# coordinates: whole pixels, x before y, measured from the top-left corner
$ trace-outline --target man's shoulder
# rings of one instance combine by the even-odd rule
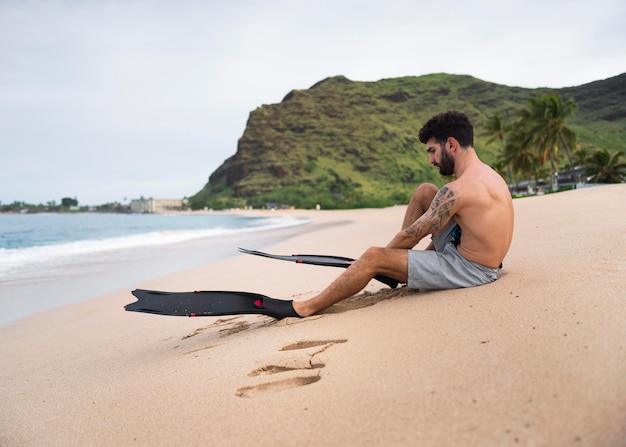
[[[474,168],[465,172],[464,175],[449,183],[453,188],[462,189],[471,189],[479,186],[480,185],[488,189],[501,187],[503,184],[506,185],[506,183],[497,171],[496,171],[488,165],[481,162]]]
[[[501,194],[501,191],[508,191],[508,187],[500,175],[489,167],[489,170],[482,170],[482,173],[470,173],[446,184],[447,187],[457,199],[461,200],[466,204],[480,202],[490,199]]]

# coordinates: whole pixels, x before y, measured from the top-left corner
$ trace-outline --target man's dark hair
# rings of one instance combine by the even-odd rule
[[[444,145],[449,137],[455,138],[459,143],[461,147],[473,146],[473,126],[466,115],[457,111],[450,111],[433,116],[420,130],[418,139],[424,144],[433,137],[439,144]]]

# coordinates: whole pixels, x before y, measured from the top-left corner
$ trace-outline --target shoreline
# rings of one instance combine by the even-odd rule
[[[76,255],[57,262],[53,266],[42,265],[36,276],[13,276],[0,279],[0,300],[2,311],[0,318],[0,328],[16,323],[29,316],[107,295],[139,283],[174,274],[241,255],[237,250],[237,246],[252,245],[263,248],[297,235],[312,231],[324,226],[342,224],[330,222],[315,223],[311,221],[304,224],[282,227],[231,233],[154,246],[145,246]]]
[[[363,292],[317,315],[303,319],[274,320],[263,316],[180,318],[124,312],[123,306],[133,300],[128,289],[31,317],[0,329],[0,355],[5,360],[0,368],[0,445],[38,446],[43,438],[51,446],[97,445],[262,445],[381,445],[570,445],[619,447],[626,438],[626,306],[623,295],[626,285],[626,240],[620,237],[626,217],[626,184],[514,200],[516,223],[515,235],[500,278],[495,283],[470,289],[443,291],[392,290],[372,281]],[[278,298],[302,300],[318,292],[342,271],[332,268],[300,265],[241,255],[135,284],[139,288],[175,291],[195,289],[252,291]],[[304,252],[358,257],[369,245],[384,245],[399,228],[404,207],[323,212],[315,222],[328,225],[272,243],[269,250],[276,253]]]

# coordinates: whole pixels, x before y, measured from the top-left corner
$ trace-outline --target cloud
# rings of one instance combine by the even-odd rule
[[[625,4],[616,0],[601,0],[594,2],[539,1],[515,2],[462,1],[422,2],[396,0],[376,1],[261,1],[245,0],[225,2],[185,1],[5,1],[0,4],[0,201],[44,202],[76,195],[81,203],[99,203],[135,197],[178,197],[192,195],[202,187],[210,173],[236,151],[237,140],[243,133],[249,112],[263,104],[279,102],[291,89],[306,89],[323,78],[341,74],[357,82],[441,72],[472,75],[491,82],[528,87],[563,87],[603,79],[626,71]]]

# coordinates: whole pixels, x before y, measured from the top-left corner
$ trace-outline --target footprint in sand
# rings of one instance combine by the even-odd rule
[[[258,385],[243,387],[236,391],[236,396],[244,398],[250,398],[258,394],[268,392],[275,392],[306,385],[319,381],[322,378],[318,375],[313,376],[298,377],[276,381],[274,382],[262,383]]]
[[[320,348],[312,352],[308,351],[279,357],[270,363],[254,370],[248,374],[249,378],[261,375],[270,375],[298,371],[304,374],[276,381],[260,383],[255,385],[247,386],[238,389],[235,394],[239,397],[248,398],[261,394],[269,392],[276,392],[297,387],[308,385],[316,382],[321,379],[320,371],[325,365],[316,356],[336,344],[348,342],[346,339],[338,339],[334,340],[326,340],[300,341],[286,345],[279,349],[279,352],[302,350],[313,348]]]
[[[209,329],[225,325],[228,325],[232,327],[233,324],[236,326],[242,322],[237,323],[232,323],[234,319],[235,321],[241,317],[232,317],[234,318],[219,319],[207,326],[195,329],[194,331],[182,337],[181,340],[185,340],[195,336]],[[220,329],[220,332],[229,330],[229,328],[225,329]]]
[[[180,341],[184,341],[201,334],[206,331],[213,331],[221,338],[227,337],[252,328],[259,325],[265,325],[266,323],[262,321],[251,321],[248,319],[242,320],[240,316],[236,316],[231,318],[222,318],[218,319],[209,325],[195,329],[194,331],[182,337]],[[218,344],[212,344],[210,345],[190,350],[184,352],[183,355],[197,352],[215,347]],[[173,349],[177,349],[182,345],[176,345]]]
[[[220,337],[226,337],[246,330],[251,327],[251,323],[244,321],[239,322],[235,323],[229,327],[219,330]]]

